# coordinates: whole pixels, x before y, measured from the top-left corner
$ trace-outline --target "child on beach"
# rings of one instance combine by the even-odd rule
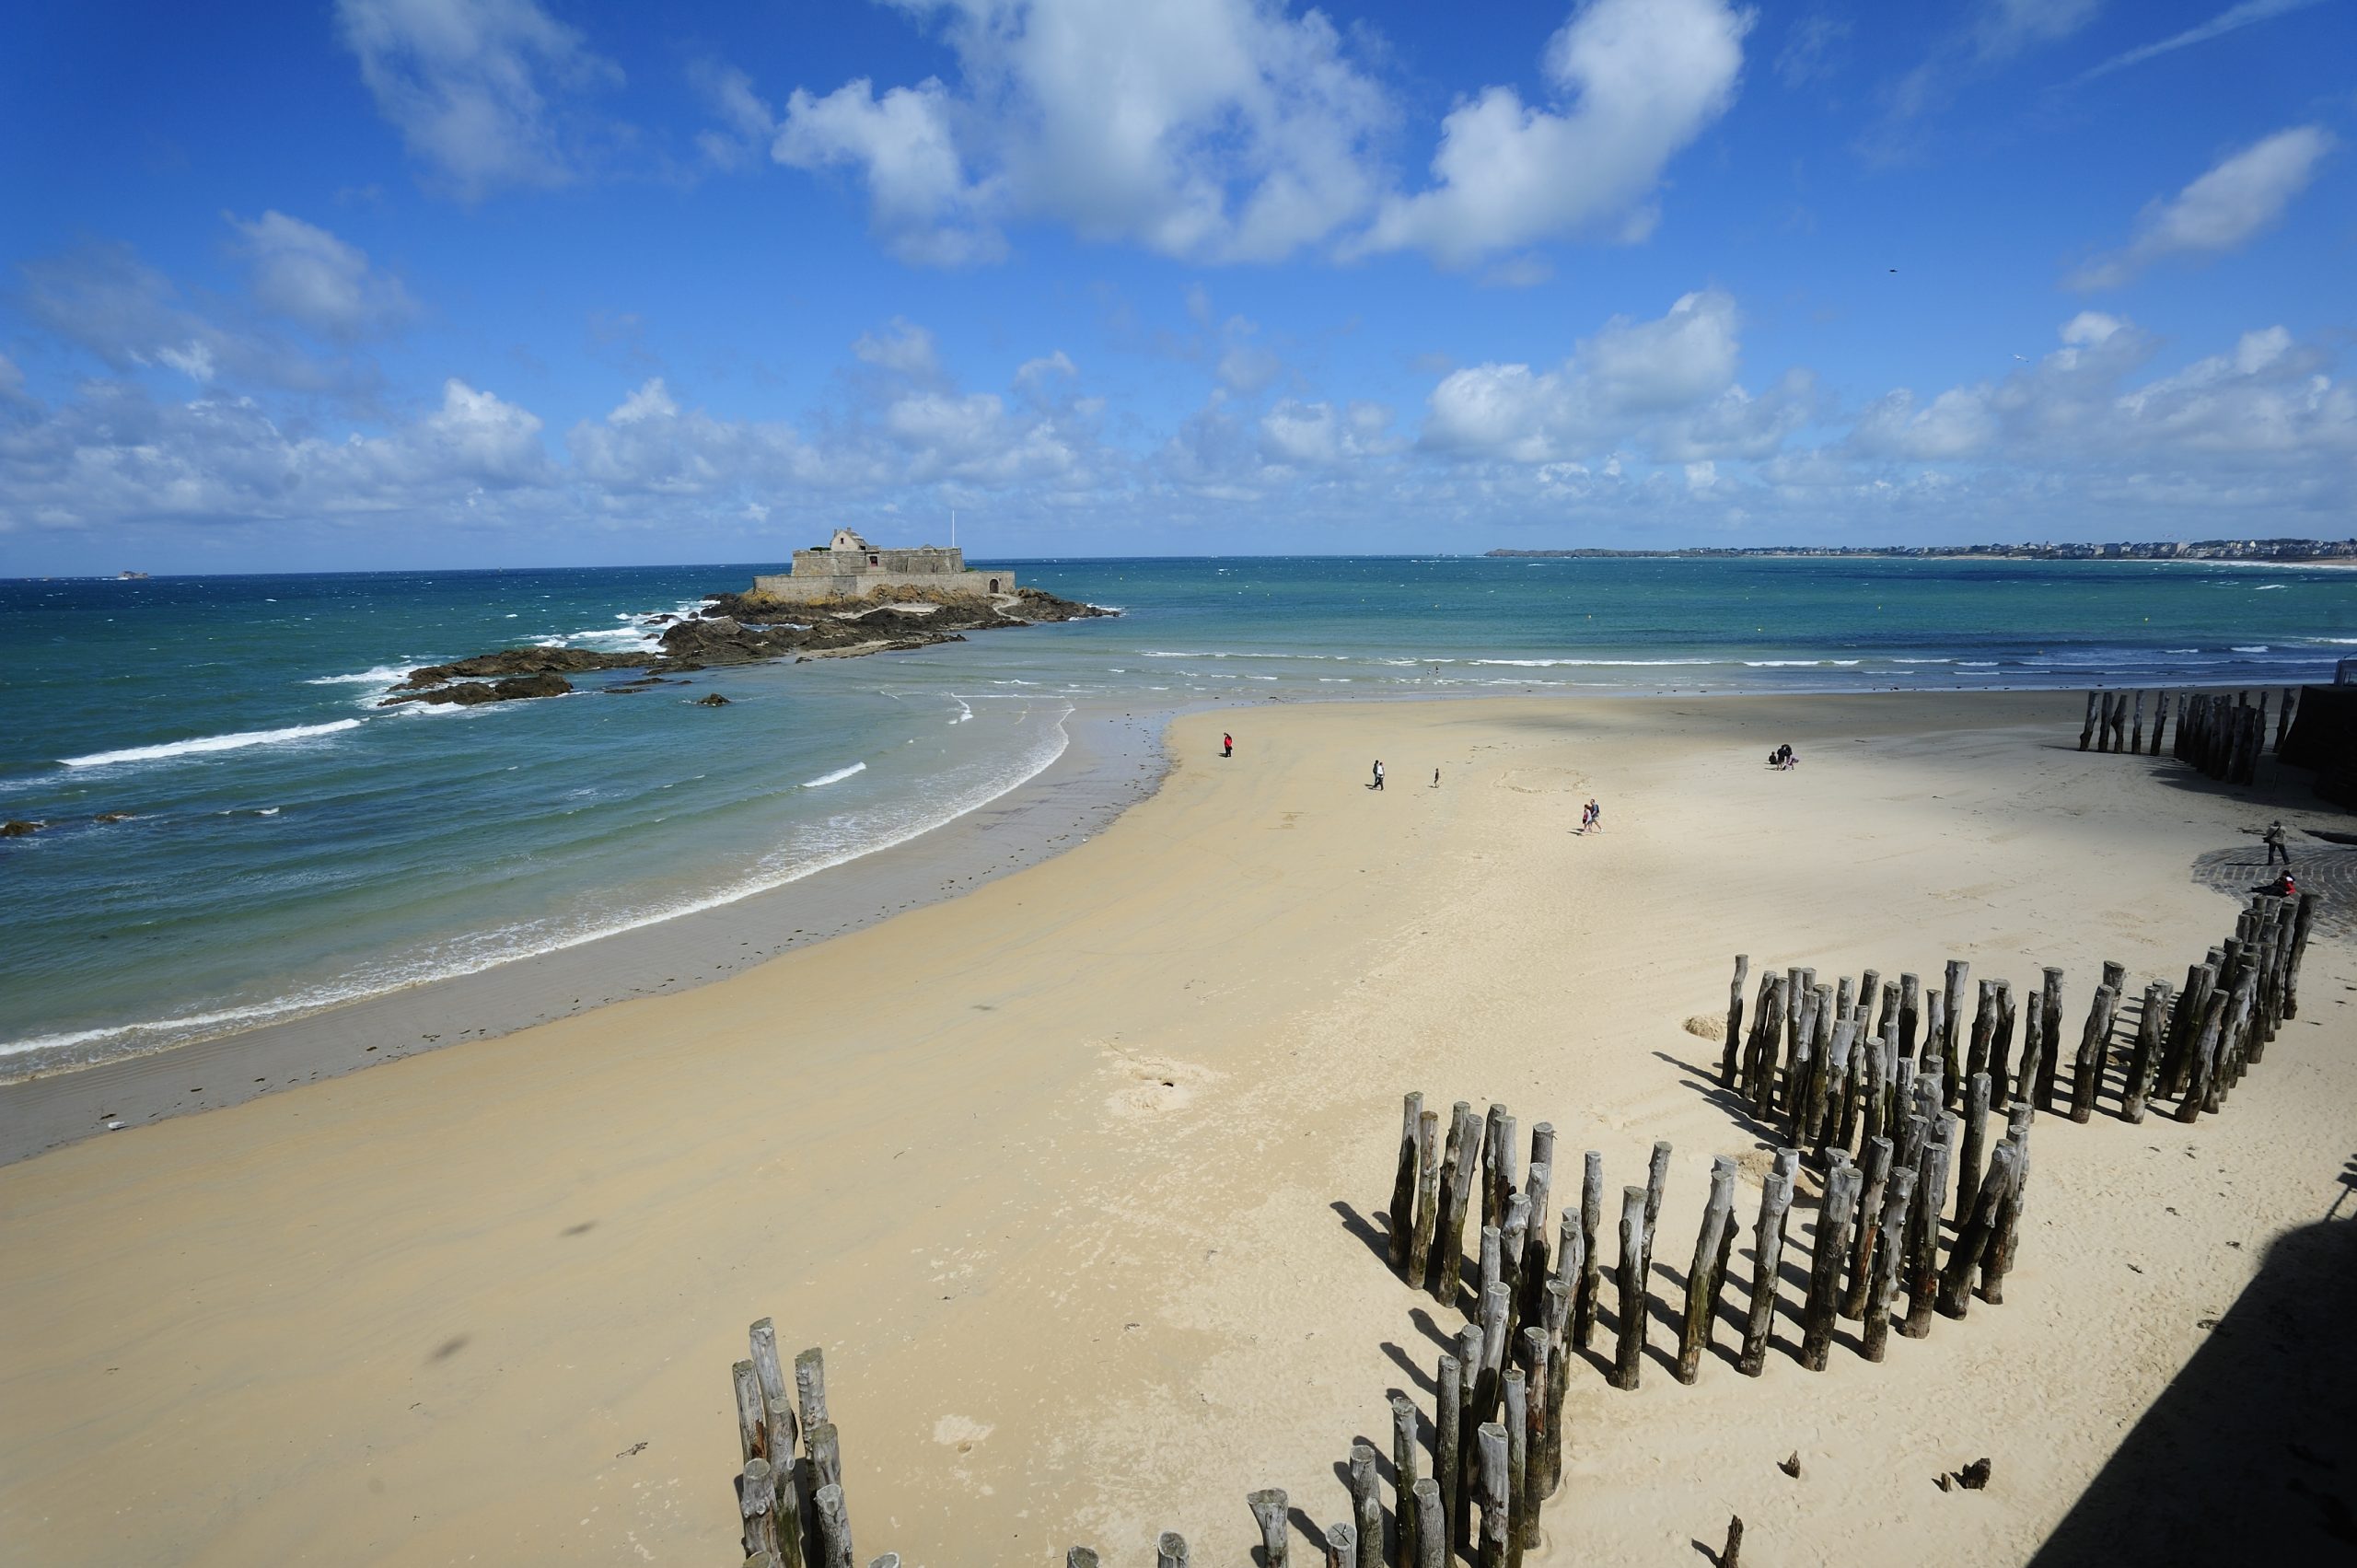
[[[1234,744],[1232,734],[1223,732],[1223,748],[1222,756],[1225,758],[1232,757],[1233,753]]]

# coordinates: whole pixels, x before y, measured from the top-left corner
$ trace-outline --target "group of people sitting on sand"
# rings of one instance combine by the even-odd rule
[[[1782,744],[1769,754],[1769,765],[1779,771],[1789,771],[1797,766],[1797,757],[1790,744]]]

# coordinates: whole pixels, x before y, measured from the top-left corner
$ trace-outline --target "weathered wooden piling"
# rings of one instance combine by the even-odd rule
[[[1737,1367],[1744,1376],[1758,1376],[1762,1373],[1772,1325],[1786,1223],[1794,1191],[1791,1178],[1771,1170],[1763,1185],[1761,1206],[1755,1227],[1755,1259],[1743,1344]]]
[[[1908,1234],[1907,1282],[1910,1305],[1898,1330],[1910,1339],[1928,1336],[1936,1295],[1939,1241],[1950,1167],[1949,1124],[1944,1114],[1933,1120],[1922,1149]]]
[[[1906,1254],[1906,1229],[1919,1171],[1911,1165],[1897,1165],[1890,1174],[1877,1225],[1878,1243],[1872,1263],[1871,1283],[1862,1320],[1862,1346],[1866,1360],[1878,1363],[1885,1359],[1891,1307]]]
[[[1325,1527],[1326,1545],[1325,1561],[1329,1568],[1357,1568],[1359,1531],[1353,1521],[1336,1521]]]
[[[2154,723],[2149,752],[2154,757],[2161,754],[2165,731],[2168,722],[2171,698],[2169,692],[2164,691],[2157,694]]]
[[[1962,1016],[1969,977],[1969,963],[1963,960],[1949,960],[1946,965],[1940,1062],[1947,1098],[1945,1103],[1952,1108],[1960,1097],[1963,1085],[1963,1040],[1967,1030]]]
[[[1646,1304],[1643,1258],[1646,1239],[1646,1188],[1630,1185],[1623,1190],[1623,1202],[1619,1229],[1620,1252],[1617,1276],[1619,1290],[1619,1323],[1613,1386],[1625,1391],[1637,1388],[1646,1332]]]
[[[1457,1357],[1463,1366],[1458,1421],[1459,1466],[1451,1495],[1451,1539],[1462,1546],[1471,1543],[1471,1507],[1478,1486],[1479,1452],[1474,1434],[1484,1417],[1480,1408],[1479,1388],[1483,1334],[1478,1323],[1469,1323],[1458,1331]]]
[[[2168,988],[2165,981],[2154,981],[2146,987],[2141,1005],[2136,1040],[2123,1095],[2122,1117],[2133,1125],[2144,1120],[2147,1098],[2158,1060],[2168,1004]]]
[[[1444,1212],[1435,1242],[1438,1257],[1434,1295],[1443,1307],[1455,1307],[1458,1296],[1463,1259],[1463,1230],[1475,1196],[1480,1144],[1480,1125],[1468,1102],[1457,1102],[1449,1142]]]
[[[1156,1568],[1190,1568],[1190,1553],[1187,1542],[1178,1531],[1164,1531],[1159,1534],[1156,1542]]]
[[[1911,1059],[1916,1055],[1922,1001],[1920,976],[1903,971],[1899,978],[1899,1045],[1903,1056]]]
[[[2044,967],[2038,1047],[2039,1054],[2038,1108],[2050,1109],[2059,1069],[2061,1024],[2061,990],[2065,972],[2059,967]]]
[[[1289,1502],[1287,1493],[1282,1489],[1271,1488],[1253,1491],[1246,1498],[1250,1512],[1260,1531],[1266,1568],[1285,1568],[1289,1562]]]
[[[1383,1560],[1383,1534],[1377,1458],[1372,1445],[1354,1442],[1350,1450],[1347,1469],[1357,1541],[1357,1568],[1386,1568]]]
[[[1641,1290],[1649,1288],[1652,1253],[1659,1213],[1666,1189],[1672,1147],[1667,1140],[1656,1140],[1652,1146],[1645,1193],[1639,1281]]]
[[[1421,1469],[1417,1410],[1407,1395],[1395,1393],[1389,1397],[1394,1469],[1395,1568],[1415,1568],[1417,1554],[1412,1498]]]
[[[1504,1424],[1488,1421],[1478,1429],[1477,1445],[1481,1516],[1479,1551],[1475,1555],[1476,1568],[1507,1568],[1509,1525],[1509,1440]]]
[[[1444,1524],[1441,1530],[1444,1555],[1459,1538],[1447,1521],[1455,1519],[1457,1491],[1462,1472],[1461,1434],[1462,1365],[1456,1355],[1444,1352],[1438,1358],[1434,1413],[1434,1482],[1441,1501]]]
[[[1882,1223],[1882,1206],[1890,1178],[1895,1149],[1892,1139],[1877,1136],[1868,1142],[1861,1168],[1862,1179],[1848,1260],[1849,1278],[1841,1307],[1842,1316],[1863,1319],[1870,1294],[1875,1247]]]
[[[855,1558],[850,1522],[842,1488],[839,1483],[830,1482],[818,1487],[814,1494],[819,1568],[853,1568]]]
[[[2074,1066],[2070,1118],[2073,1122],[2084,1123],[2090,1119],[2107,1059],[2108,1040],[2119,993],[2110,984],[2098,986],[2084,1027]]]
[[[1801,1362],[1810,1371],[1823,1371],[1827,1365],[1840,1303],[1841,1269],[1846,1256],[1849,1227],[1860,1190],[1861,1174],[1855,1167],[1842,1163],[1829,1171],[1813,1239],[1808,1295],[1805,1303]]]
[[[1957,1155],[1957,1173],[1956,1222],[1960,1225],[1967,1221],[1980,1188],[1983,1152],[1985,1148],[1992,1087],[1989,1074],[1984,1072],[1974,1074],[1967,1091],[1963,1134]]]
[[[2096,731],[2098,714],[2099,692],[2091,690],[2087,694],[2084,717],[2077,749],[2083,753],[2088,750]]]
[[[1580,1212],[1583,1244],[1574,1300],[1573,1342],[1576,1348],[1585,1350],[1591,1342],[1597,1316],[1601,1270],[1599,1238],[1603,1213],[1605,1184],[1601,1152],[1585,1151]]]
[[[1744,1012],[1744,993],[1749,968],[1749,955],[1738,954],[1736,958],[1722,1048],[1720,1075],[1722,1086],[1733,1088],[1737,1081],[1737,1060]]]
[[[1533,1327],[1523,1330],[1521,1357],[1525,1406],[1523,1417],[1524,1457],[1519,1474],[1515,1516],[1519,1522],[1519,1544],[1526,1548],[1540,1545],[1539,1516],[1541,1504],[1551,1489],[1546,1483],[1550,1413],[1548,1398],[1550,1354],[1548,1336],[1544,1329]]]
[[[1719,1272],[1728,1233],[1732,1227],[1736,1167],[1732,1158],[1714,1159],[1707,1202],[1689,1276],[1685,1313],[1675,1375],[1679,1382],[1691,1385],[1697,1378],[1702,1353],[1707,1348],[1718,1296]]]
[[[1944,1316],[1961,1319],[1967,1315],[1971,1287],[1998,1222],[1999,1213],[2010,1191],[2017,1152],[2011,1141],[2002,1141],[1992,1155],[1987,1174],[1980,1185],[1968,1219],[1959,1231],[1940,1282],[1937,1308]]]
[[[1547,1418],[1546,1439],[1538,1493],[1541,1498],[1551,1497],[1562,1486],[1565,1411],[1571,1357],[1566,1333],[1570,1309],[1569,1289],[1562,1279],[1549,1282],[1545,1326],[1549,1341],[1545,1396]]]
[[[2129,742],[2127,749],[2130,754],[2142,754],[2143,749],[2145,692],[2140,690],[2134,693],[2131,726]]]
[[[1451,1543],[1447,1527],[1447,1512],[1438,1484],[1430,1477],[1416,1481],[1413,1493],[1417,1527],[1416,1538],[1418,1549],[1417,1568],[1446,1568],[1450,1559]]]
[[[1520,1367],[1508,1367],[1504,1378],[1503,1423],[1507,1434],[1508,1451],[1507,1478],[1507,1511],[1508,1530],[1506,1558],[1508,1568],[1519,1568],[1523,1554],[1523,1508],[1527,1484],[1528,1445],[1528,1406],[1527,1376]]]

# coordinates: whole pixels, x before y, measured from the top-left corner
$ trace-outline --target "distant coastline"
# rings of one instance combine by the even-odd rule
[[[2130,542],[2059,542],[1935,546],[1821,546],[1690,547],[1660,550],[1568,549],[1492,549],[1484,558],[1506,559],[1822,558],[1978,559],[2065,561],[2190,561],[2284,564],[2357,564],[2357,540],[2336,541],[2279,539]]]

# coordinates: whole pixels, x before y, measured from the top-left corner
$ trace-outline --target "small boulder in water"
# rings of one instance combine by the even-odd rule
[[[715,707],[729,705],[730,700],[717,692],[712,692],[692,701],[694,705]]]
[[[0,823],[0,837],[11,837],[29,836],[47,824],[33,820],[10,819]]]
[[[93,819],[95,823],[105,824],[115,823],[131,819],[134,814],[121,811],[99,813]]]

